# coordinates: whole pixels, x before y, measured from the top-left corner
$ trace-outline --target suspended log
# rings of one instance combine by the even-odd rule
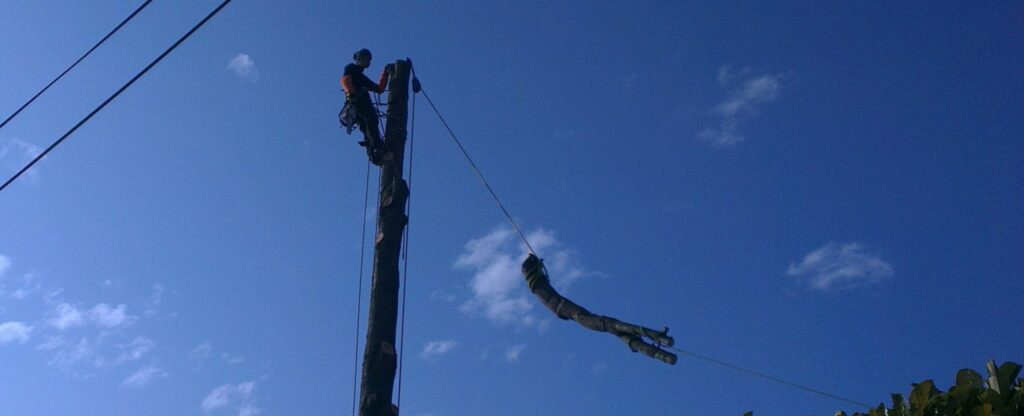
[[[611,317],[595,314],[559,294],[551,285],[547,272],[542,260],[531,253],[522,264],[522,271],[530,289],[541,301],[545,306],[561,319],[566,320],[572,320],[587,328],[595,331],[611,333],[626,343],[632,351],[641,353],[674,366],[677,360],[677,356],[659,347],[664,346],[671,347],[674,343],[674,339],[667,335],[668,328],[658,331],[638,325],[627,323]]]

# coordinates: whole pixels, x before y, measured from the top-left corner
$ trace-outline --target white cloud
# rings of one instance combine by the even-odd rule
[[[118,356],[117,361],[118,363],[139,360],[155,346],[155,343],[151,340],[145,337],[140,336],[136,338],[128,344],[120,346],[121,352]]]
[[[460,310],[472,314],[480,313],[494,322],[528,324],[536,319],[531,312],[533,306],[525,296],[527,292],[514,290],[525,286],[520,285],[519,266],[517,259],[521,256],[515,248],[512,231],[506,228],[499,228],[484,237],[469,241],[465,246],[465,252],[455,261],[455,267],[474,270],[474,274],[469,283],[472,294],[471,298],[461,305]]]
[[[442,341],[429,341],[424,347],[421,356],[426,359],[432,359],[446,354],[455,348],[459,344],[453,340],[444,340]]]
[[[728,67],[721,67],[717,79],[721,87],[731,89],[727,98],[720,103],[710,112],[718,118],[718,126],[706,128],[698,134],[698,138],[709,143],[713,146],[719,148],[733,146],[746,139],[738,131],[738,127],[741,121],[754,117],[757,113],[758,106],[775,100],[779,94],[781,76],[767,74],[752,76],[749,67],[733,73]],[[739,87],[730,87],[738,81]]]
[[[128,388],[140,388],[146,386],[154,379],[160,377],[165,377],[167,373],[161,369],[151,364],[141,368],[123,380],[122,385]]]
[[[224,362],[231,365],[239,364],[245,362],[245,358],[226,353],[221,353],[221,357]]]
[[[238,412],[238,416],[255,416],[259,414],[259,409],[250,403],[245,403],[239,407]]]
[[[34,272],[23,275],[20,279],[12,279],[9,277],[5,277],[13,264],[10,258],[0,254],[0,298],[8,298],[18,300],[23,299],[40,289],[41,285],[36,282],[37,276]],[[15,283],[15,288],[11,288],[7,283]]]
[[[165,290],[163,286],[159,284],[153,285],[153,290],[147,307],[144,312],[147,315],[153,315],[157,313],[161,304],[163,300],[163,294]]]
[[[17,139],[11,139],[4,143],[0,142],[0,162],[8,169],[14,171],[20,170],[24,165],[42,153],[43,149],[34,144]],[[24,179],[33,180],[37,179],[37,167],[27,171],[23,177]]]
[[[236,386],[228,384],[216,388],[208,394],[206,398],[202,401],[201,406],[205,411],[209,411],[218,409],[228,405],[232,394],[234,393]]]
[[[47,321],[50,325],[60,330],[83,325],[85,321],[83,313],[73,306],[67,303],[59,303],[49,315],[51,316]]]
[[[439,290],[433,290],[429,295],[430,300],[436,300],[441,301],[447,303],[451,303],[458,299],[457,298],[456,295]]]
[[[194,360],[201,361],[207,359],[211,355],[212,351],[212,345],[208,342],[204,342],[204,343],[194,348],[189,352],[188,357],[190,360]]]
[[[18,300],[23,299],[40,289],[41,285],[35,282],[37,275],[33,273],[25,274],[21,279],[21,285],[12,291],[3,294],[13,299]],[[0,292],[4,291],[0,288]]]
[[[735,79],[749,76],[752,70],[749,66],[733,72],[730,66],[721,66],[718,72],[717,79],[718,84],[723,87],[727,86]]]
[[[10,321],[8,322],[0,323],[0,345],[15,342],[23,344],[29,341],[33,327],[27,325],[21,322]]]
[[[33,273],[28,273],[17,279],[5,278],[0,274],[0,298],[5,298],[17,300],[21,300],[26,298],[39,290],[41,286],[37,281],[37,274]],[[8,282],[16,284],[13,287],[7,284]],[[0,267],[3,266],[1,258],[0,260]]]
[[[255,397],[254,393],[256,384],[253,380],[245,383],[235,384],[226,384],[218,387],[212,390],[201,403],[201,408],[206,412],[211,412],[216,410],[230,407],[237,410],[239,416],[254,416],[259,413],[259,409],[255,405]]]
[[[76,343],[70,343],[59,337],[51,337],[44,343],[37,346],[37,350],[46,351],[53,351],[48,364],[61,369],[69,371],[74,367],[81,363],[92,362],[95,367],[102,367],[106,361],[102,357],[98,357],[97,351],[103,343],[103,336],[98,337],[93,340],[83,337]]]
[[[539,317],[533,312],[534,302],[521,274],[520,263],[527,253],[525,245],[519,244],[515,233],[508,228],[500,227],[483,237],[469,241],[453,266],[457,268],[474,270],[474,274],[469,283],[472,295],[459,309],[468,314],[479,314],[495,322],[504,324],[513,323],[523,326],[536,326]],[[545,254],[545,263],[551,275],[552,284],[562,292],[579,279],[597,274],[585,270],[574,259],[574,253],[570,250],[563,248],[551,232],[543,229],[538,229],[528,234],[527,238],[537,252]]]
[[[509,362],[513,362],[518,361],[522,353],[525,348],[525,344],[516,344],[507,348],[504,354],[504,359]]]
[[[3,277],[12,264],[9,257],[0,254],[0,277]]]
[[[115,307],[112,307],[104,303],[101,303],[94,306],[89,312],[89,319],[96,325],[105,328],[115,328],[132,324],[138,318],[126,314],[126,304],[121,304]]]
[[[840,245],[835,243],[829,243],[805,255],[801,263],[796,265],[791,264],[787,271],[788,275],[804,279],[815,290],[827,290],[848,288],[877,283],[893,276],[895,271],[889,264],[876,255],[864,252],[862,247],[856,243],[848,243]]]
[[[84,312],[69,303],[59,303],[49,314],[48,323],[57,329],[62,330],[90,323],[98,327],[110,329],[129,325],[135,322],[136,317],[127,314],[125,304],[120,304],[115,307],[102,303],[96,305],[92,308]]]
[[[226,68],[232,71],[241,78],[250,81],[254,81],[258,79],[259,75],[254,62],[248,54],[240,53],[231,60]]]

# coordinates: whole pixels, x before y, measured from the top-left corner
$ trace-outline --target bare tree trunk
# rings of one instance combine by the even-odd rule
[[[370,300],[367,332],[362,371],[359,416],[389,416],[397,414],[397,408],[391,403],[397,366],[397,355],[395,347],[399,291],[399,259],[403,232],[408,220],[405,211],[409,190],[403,176],[404,151],[407,134],[408,102],[408,89],[411,64],[408,60],[398,60],[389,82],[390,88],[387,101],[387,118],[385,134],[385,144],[387,152],[381,164],[380,183],[380,199],[373,265],[373,279]]]

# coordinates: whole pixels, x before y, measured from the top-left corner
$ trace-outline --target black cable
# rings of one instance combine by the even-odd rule
[[[732,364],[726,362],[674,347],[665,347],[665,348],[693,357],[759,377],[806,391],[819,395],[859,406],[868,409],[873,407],[867,404],[848,399],[837,395],[821,391],[811,387],[791,382],[766,374]]]
[[[147,0],[107,34],[66,69],[50,82],[19,108],[5,119],[0,125],[0,130],[2,128],[48,89],[76,66],[109,38],[113,35],[123,26],[131,20],[149,4],[153,0]]]
[[[6,189],[10,184],[44,157],[96,114],[144,75],[165,57],[182,43],[227,5],[232,0],[224,0],[220,5],[211,12],[184,35],[131,79],[74,126],[56,141],[48,147],[14,175],[9,179],[0,187],[0,191]]]

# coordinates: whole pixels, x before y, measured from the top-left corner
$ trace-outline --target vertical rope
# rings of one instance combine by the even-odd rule
[[[358,283],[356,313],[356,323],[354,331],[353,375],[352,392],[352,415],[355,416],[356,412],[357,394],[358,359],[359,345],[359,332],[361,325],[361,303],[366,241],[366,231],[369,189],[371,166],[368,160],[367,164],[364,194],[364,203],[362,213],[362,225],[360,237],[361,244],[360,251],[359,274]]]
[[[401,310],[400,319],[400,334],[399,355],[397,397],[397,405],[401,410],[402,375],[403,376],[405,328],[406,304],[406,299],[408,279],[408,259],[410,226],[411,222],[407,222],[403,238],[403,270],[402,274],[403,282],[401,286],[402,290]],[[409,177],[408,181],[409,195],[407,199],[406,213],[411,218],[411,199],[412,192],[414,149],[416,106],[416,96],[413,94],[412,121],[411,119],[412,128],[410,132],[408,167]]]

